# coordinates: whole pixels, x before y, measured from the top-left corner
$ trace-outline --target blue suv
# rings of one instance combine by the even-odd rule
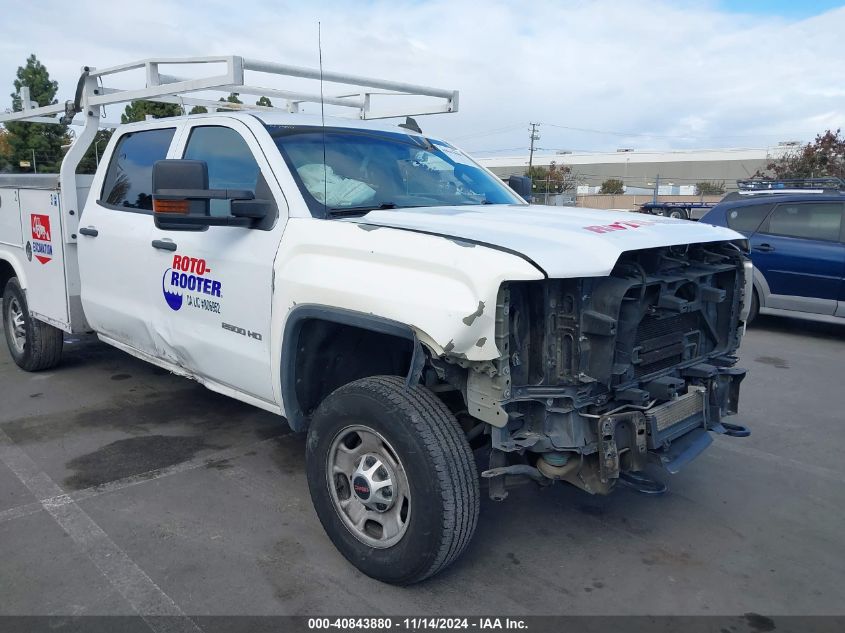
[[[754,267],[754,291],[749,322],[759,313],[793,316],[807,316],[818,320],[842,322],[845,316],[845,193],[842,180],[825,178],[784,181],[751,180],[738,182],[740,191],[728,195],[702,218],[700,222],[729,227],[744,234],[749,240],[750,252]]]

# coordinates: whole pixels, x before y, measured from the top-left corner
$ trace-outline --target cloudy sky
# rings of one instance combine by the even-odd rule
[[[13,18],[0,22],[0,83],[11,93],[15,70],[33,52],[60,84],[59,100],[70,99],[81,65],[104,67],[143,57],[234,54],[306,66],[317,66],[317,21],[321,21],[324,68],[461,90],[460,113],[419,120],[426,132],[452,140],[466,149],[484,155],[514,155],[527,150],[529,122],[541,122],[539,147],[545,150],[613,150],[617,148],[764,147],[785,140],[808,140],[821,130],[840,127],[845,119],[845,2],[802,0],[545,0],[523,1],[411,0],[328,2],[237,0],[106,2],[99,0],[16,2]]]

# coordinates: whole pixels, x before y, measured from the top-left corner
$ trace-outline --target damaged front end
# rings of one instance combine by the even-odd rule
[[[564,480],[594,494],[607,494],[619,479],[649,487],[640,473],[651,461],[673,473],[711,444],[711,433],[747,436],[747,429],[723,422],[724,417],[737,412],[739,388],[746,371],[735,367],[737,350],[744,330],[743,312],[750,269],[739,247],[726,242],[625,252],[608,277],[509,282],[501,288],[497,308],[496,343],[502,357],[486,364],[459,363],[467,369],[462,387],[468,414],[489,424],[491,463],[484,475],[491,480],[491,496],[504,499],[507,476],[528,476],[546,484],[551,480]]]

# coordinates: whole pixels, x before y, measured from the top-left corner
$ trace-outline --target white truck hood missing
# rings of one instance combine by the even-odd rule
[[[744,239],[742,235],[729,229],[695,222],[627,212],[598,210],[572,207],[549,207],[529,205],[482,205],[478,206],[434,207],[371,211],[365,216],[351,220],[356,223],[418,231],[490,245],[518,253],[530,260],[551,278],[570,278],[608,275],[623,252],[665,246]]]

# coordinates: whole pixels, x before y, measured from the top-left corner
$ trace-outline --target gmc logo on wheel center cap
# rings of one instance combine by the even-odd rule
[[[357,477],[353,482],[353,488],[358,497],[362,499],[367,499],[370,495],[370,488],[366,480],[362,477]]]

